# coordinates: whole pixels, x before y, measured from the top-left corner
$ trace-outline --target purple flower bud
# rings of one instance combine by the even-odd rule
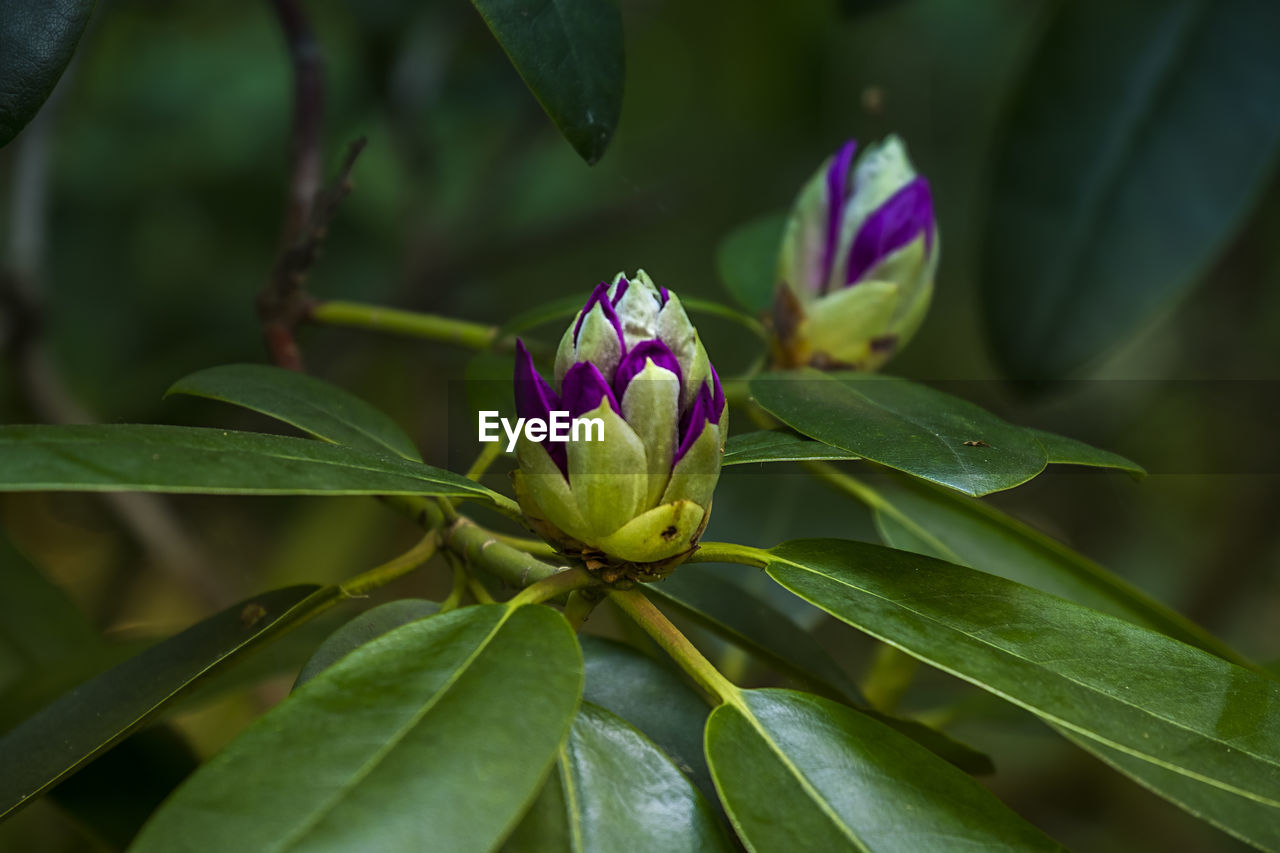
[[[587,316],[597,304],[601,307],[605,317],[615,329],[623,352],[626,350],[625,341],[621,322],[615,308],[617,299],[611,300],[608,295],[609,283],[602,282],[596,286],[580,314],[574,328],[574,339],[576,343],[582,327]],[[624,279],[620,284],[619,291],[624,292],[627,285]]]
[[[562,383],[562,400],[571,417],[579,417],[598,408],[603,400],[607,399],[615,413],[621,414],[620,407],[612,389],[598,368],[589,362],[579,362],[572,366],[566,374]]]
[[[851,248],[846,276],[846,284],[855,284],[881,260],[922,234],[924,234],[926,259],[933,246],[934,218],[932,200],[928,182],[923,176],[919,176],[899,190],[867,219],[859,230]]]
[[[631,380],[645,368],[647,361],[652,360],[655,365],[673,373],[677,379],[681,379],[681,371],[677,359],[666,344],[657,338],[637,343],[624,357],[617,370],[614,381],[614,388],[618,399],[622,398]]]
[[[560,398],[536,369],[531,355],[521,340],[517,339],[515,371],[515,398],[517,417],[527,419],[534,418],[548,420],[550,411],[562,408]],[[567,461],[564,445],[545,440],[541,443],[563,472],[567,474]]]

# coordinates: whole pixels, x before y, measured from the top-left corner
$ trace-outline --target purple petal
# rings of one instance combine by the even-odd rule
[[[602,399],[608,399],[613,410],[621,416],[620,407],[609,384],[596,366],[589,362],[578,362],[569,368],[562,382],[561,391],[563,405],[574,419],[598,408]]]
[[[620,320],[613,305],[607,295],[608,283],[602,282],[596,286],[580,314],[574,329],[574,341],[576,345],[582,325],[587,316],[596,304],[600,305],[606,317],[614,327],[623,353],[626,349],[625,340]]]
[[[632,379],[642,371],[650,359],[656,366],[672,371],[678,380],[683,377],[677,360],[666,344],[659,339],[650,339],[638,343],[624,356],[617,369],[614,380],[614,387],[617,397],[620,401]]]
[[[925,235],[926,254],[932,249],[934,216],[930,190],[926,178],[917,177],[894,194],[867,219],[859,230],[851,248],[845,284],[854,284],[885,257],[913,240],[923,231]]]
[[[725,398],[718,375],[713,365],[709,365],[711,371],[713,387],[712,396],[712,403],[710,411],[710,419],[713,424],[719,424],[725,408],[726,403]]]
[[[615,294],[612,300],[612,304],[615,308],[619,304],[629,287],[629,282],[624,275],[619,280]]]
[[[521,340],[517,339],[514,381],[516,409],[519,418],[548,418],[550,410],[559,408],[560,404],[559,398],[550,386],[537,371],[531,355]]]
[[[817,289],[819,293],[826,292],[828,282],[833,266],[843,213],[849,190],[849,177],[850,169],[857,147],[857,141],[851,138],[837,152],[826,174],[827,196],[827,227],[823,253],[822,276]]]
[[[669,299],[669,291],[663,286],[659,286],[658,289],[660,297],[660,302],[661,306],[665,306]]]
[[[680,443],[674,455],[673,464],[678,463],[702,433],[708,422],[713,405],[712,393],[704,382],[696,396],[693,404],[681,420]]]
[[[560,398],[538,372],[531,355],[521,340],[517,339],[514,384],[517,416],[521,418],[539,418],[548,421],[550,411],[561,407]],[[544,440],[541,444],[567,478],[567,455],[563,443]]]

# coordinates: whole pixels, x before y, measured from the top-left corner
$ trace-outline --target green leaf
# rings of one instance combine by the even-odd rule
[[[995,576],[907,552],[841,540],[801,540],[772,548],[766,571],[786,588],[849,624],[1061,726],[1131,755],[1278,810],[1280,803],[1280,683],[1152,631]]]
[[[1144,0],[1119,4],[1102,0],[1061,3],[1020,86],[997,162],[985,254],[985,304],[997,354],[1010,375],[1032,378],[1059,378],[1115,346],[1202,275],[1240,226],[1273,172],[1280,144],[1280,61],[1273,34],[1280,31],[1280,6],[1271,0]]]
[[[783,430],[766,430],[730,436],[726,443],[721,465],[729,465],[766,462],[853,460],[861,458],[854,453]]]
[[[173,384],[165,395],[184,394],[223,401],[259,412],[289,424],[319,439],[379,454],[392,453],[420,463],[421,458],[413,442],[389,416],[355,396],[327,382],[298,372],[267,365],[235,364],[206,369],[192,374]]]
[[[1141,590],[1092,561],[1046,535],[983,502],[902,477],[891,487],[877,492],[876,523],[885,544],[988,572],[1065,598],[1165,634],[1234,662],[1244,663],[1239,654],[1191,620],[1154,600]]]
[[[51,93],[69,63],[94,8],[94,0],[12,0],[6,3],[0,21],[0,147],[12,140],[35,115]]]
[[[760,375],[749,382],[752,395],[762,407],[800,433],[887,466],[976,496],[1011,488],[1034,478],[1046,466],[1046,454],[1036,436],[970,403],[919,384],[872,374],[830,373],[807,369]]]
[[[886,376],[861,373],[826,373],[809,368],[757,376],[750,381],[751,394],[762,407],[798,432],[861,457],[977,497],[1014,487],[1040,474],[1049,460],[1042,440],[1050,434],[1013,425],[975,405],[926,386]],[[1087,446],[1065,439],[1053,449],[1082,459]],[[1127,470],[1137,467],[1120,457],[1099,452],[1086,464],[1105,465],[1107,456]]]
[[[702,747],[702,734],[710,709],[705,701],[672,669],[634,649],[620,643],[589,635],[580,637],[585,663],[584,699],[614,713],[635,727],[662,749],[685,774],[709,797],[716,797]]]
[[[579,292],[542,302],[534,307],[511,318],[498,329],[498,339],[510,337],[531,330],[558,320],[567,321],[575,316],[583,307],[587,299]],[[557,330],[562,333],[563,329]]]
[[[385,851],[447,850],[456,853],[490,850],[504,838],[535,797],[574,719],[582,684],[582,661],[574,633],[557,611],[541,606],[480,605],[408,623],[347,654],[262,717],[197,772],[162,806],[134,844],[136,853],[242,848],[247,838],[261,850],[359,849]]]
[[[1108,468],[1122,470],[1132,474],[1136,477],[1143,477],[1147,473],[1144,468],[1118,454],[1097,448],[1071,438],[1040,430],[1032,430],[1040,441],[1045,451],[1049,463],[1067,464],[1091,467]]]
[[[539,796],[504,848],[513,853],[609,853],[613,851],[729,851],[734,849],[709,804],[671,762],[651,741],[621,718],[604,709],[584,701],[573,724],[568,741],[560,750],[560,759]]]
[[[437,602],[421,599],[400,599],[373,608],[355,617],[344,624],[323,641],[299,672],[293,690],[297,689],[349,653],[396,628],[413,621],[434,615],[440,611]]]
[[[674,605],[678,611],[754,655],[763,662],[802,679],[810,689],[829,694],[833,698],[867,704],[852,680],[815,639],[782,611],[738,584],[717,576],[709,567],[696,565],[687,567],[645,587],[656,603]]]
[[[1063,849],[1008,809],[982,786],[906,737],[857,712],[817,696],[786,690],[743,690],[740,701],[727,703],[713,711],[706,729],[706,752],[722,799],[740,835],[755,853],[795,850],[801,838],[804,849],[831,851],[951,851],[963,848],[987,850],[1059,850]]]
[[[471,0],[523,80],[564,137],[588,164],[595,164],[603,154],[617,126],[621,110],[624,72],[622,20],[616,0],[541,0],[535,4],[518,0]]]
[[[220,668],[237,655],[333,600],[339,593],[336,587],[305,585],[276,590],[236,604],[78,686],[0,738],[0,765],[8,769],[0,778],[0,817],[14,811],[133,731],[198,680]]]
[[[768,343],[770,339],[768,332],[762,323],[754,317],[715,301],[693,297],[681,297],[681,305],[691,314],[713,316],[733,322],[749,331],[762,342]]]
[[[1280,816],[1275,808],[1204,783],[1106,746],[1099,742],[1055,726],[1059,733],[1150,791],[1171,801],[1193,815],[1262,850],[1280,850]]]
[[[412,461],[298,438],[214,429],[153,425],[0,426],[0,491],[139,491],[224,494],[315,494],[319,495],[394,494],[434,495],[504,500],[490,490],[458,475]]]
[[[753,313],[761,313],[771,309],[777,284],[778,254],[788,213],[776,212],[753,220],[737,228],[721,241],[717,251],[717,269],[721,279],[730,293],[744,308]]]

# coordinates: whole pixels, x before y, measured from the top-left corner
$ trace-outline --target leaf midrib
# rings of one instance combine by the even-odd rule
[[[479,658],[516,610],[507,607],[502,613],[493,627],[483,639],[427,701],[368,758],[352,775],[348,783],[340,788],[325,802],[313,811],[310,817],[282,839],[274,850],[282,852],[292,849],[300,842],[352,792],[373,772],[385,757],[416,729],[427,715],[464,675],[475,661]]]
[[[1065,674],[1046,669],[1043,665],[938,619],[871,591],[793,561],[771,554],[772,560],[826,579],[893,605],[951,631],[969,638],[1004,655],[1014,658],[1063,680],[1173,727],[1187,732],[1223,748],[1243,754],[1263,764],[1280,769],[1280,762],[1230,744],[1184,724],[1105,692]],[[1171,764],[1156,756],[1140,752],[1130,745],[1118,743],[1020,699],[929,657],[864,626],[859,626],[861,630],[930,664],[1069,729],[1125,753],[1180,774],[1269,806],[1280,808],[1280,800],[1236,787],[1226,782],[1178,765]],[[811,603],[844,622],[839,613],[817,602]]]

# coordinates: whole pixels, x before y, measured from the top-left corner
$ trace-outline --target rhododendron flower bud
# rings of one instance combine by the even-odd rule
[[[652,580],[663,576],[692,552],[707,523],[727,430],[725,400],[717,375],[676,294],[654,285],[642,270],[630,279],[621,274],[596,288],[568,328],[558,348],[552,382],[541,377],[524,345],[519,342],[514,380],[518,417],[550,419],[550,412],[565,411],[576,422],[568,440],[520,438],[517,444],[516,494],[526,519],[533,529],[564,552],[579,557],[607,580]]]
[[[857,143],[851,139],[833,155],[804,187],[795,204],[784,235],[779,264],[779,288],[774,308],[775,358],[782,366],[850,367],[867,371],[879,369],[915,332],[928,309],[939,255],[939,240],[929,183],[913,169],[901,140],[893,135],[856,157]]]

